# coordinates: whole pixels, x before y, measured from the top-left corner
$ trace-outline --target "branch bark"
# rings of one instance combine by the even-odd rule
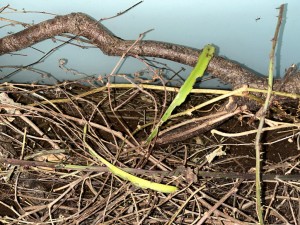
[[[121,56],[133,44],[134,40],[124,40],[115,36],[100,23],[96,20],[85,14],[81,13],[72,13],[67,15],[59,16],[32,26],[19,32],[0,39],[0,55],[20,50],[33,45],[39,42],[52,37],[66,33],[70,33],[74,35],[82,36],[90,40],[92,44],[96,46],[105,54],[112,56]],[[222,82],[231,84],[233,89],[240,88],[244,83],[251,87],[256,88],[266,89],[267,83],[265,78],[257,76],[251,71],[242,67],[236,63],[218,56],[215,56],[211,61],[208,67],[208,72],[212,74],[214,77],[219,78]],[[128,54],[150,57],[156,57],[170,60],[192,66],[196,64],[200,51],[196,49],[184,46],[162,42],[145,40],[140,42],[132,47]],[[281,90],[287,92],[298,93],[300,88],[298,84],[300,83],[300,73],[298,73],[287,81]],[[281,82],[275,81],[274,89]]]

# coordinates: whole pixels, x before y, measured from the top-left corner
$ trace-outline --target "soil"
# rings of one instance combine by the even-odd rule
[[[197,221],[217,203],[221,204],[207,217],[206,224],[255,224],[258,220],[256,211],[255,180],[255,133],[236,137],[224,137],[207,131],[186,140],[164,145],[143,145],[151,130],[151,122],[163,112],[163,104],[168,105],[175,94],[169,92],[148,90],[144,92],[134,89],[106,89],[84,96],[78,95],[90,91],[88,87],[75,83],[52,86],[42,85],[8,85],[2,89],[17,105],[10,103],[12,108],[17,107],[20,113],[7,111],[2,101],[1,120],[1,145],[0,222],[11,223],[18,221],[18,223],[45,224],[50,221],[56,224],[164,224],[172,220],[174,224],[190,224]],[[262,147],[261,159],[263,186],[262,194],[266,224],[300,224],[299,199],[299,130],[297,126],[285,128],[264,132],[261,139]],[[133,170],[139,176],[152,181],[178,186],[180,192],[176,194],[166,194],[139,188],[106,172],[96,172],[90,169],[82,170],[65,169],[63,165],[97,165],[103,168],[85,149],[83,138],[102,156],[120,168],[143,169],[149,172],[144,174]],[[237,114],[213,128],[226,133],[238,133],[257,129],[258,121],[254,116],[255,112]],[[190,116],[175,118],[163,125],[162,130],[178,123],[218,112],[224,102],[218,102],[195,112]],[[285,117],[272,112],[267,116],[270,120],[290,124],[298,122],[297,105],[290,104],[281,107],[290,117]],[[213,95],[198,95],[192,94],[176,112],[181,112],[216,96]],[[223,155],[217,156],[210,163],[205,157],[217,149],[224,150]],[[128,142],[120,139],[117,133],[107,132],[104,127],[118,132],[124,136]],[[95,123],[90,125],[85,134],[84,125],[87,121]],[[238,189],[225,199],[221,199],[233,190],[234,184]],[[162,173],[162,168],[173,171],[173,173]],[[153,163],[152,158],[158,159],[160,165]],[[54,99],[65,99],[64,102],[54,102]],[[43,102],[39,96],[54,103]],[[36,161],[43,163],[43,167],[33,163]],[[156,111],[153,99],[158,106]]]

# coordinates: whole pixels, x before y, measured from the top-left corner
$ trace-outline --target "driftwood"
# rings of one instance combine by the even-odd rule
[[[91,44],[95,45],[105,54],[112,56],[120,56],[127,52],[127,56],[137,56],[154,57],[171,60],[180,63],[192,66],[196,64],[200,51],[196,49],[184,46],[162,42],[146,40],[147,41],[140,41],[134,45],[135,40],[124,40],[116,36],[104,27],[101,23],[87,15],[82,13],[72,13],[64,16],[57,16],[54,18],[29,27],[17,33],[6,36],[0,40],[0,55],[6,54],[26,48],[46,39],[67,33],[87,38]],[[263,89],[267,89],[267,78],[258,76],[250,70],[241,66],[234,62],[219,56],[215,56],[211,61],[207,69],[207,71],[222,82],[230,84],[234,90],[244,85],[254,88]],[[300,87],[300,72],[297,72],[283,81],[279,80],[274,81],[274,89],[291,93],[299,93]],[[237,102],[238,106],[247,105],[249,109],[257,110],[259,106],[245,98],[240,98]],[[281,103],[289,99],[282,97],[280,99]],[[195,132],[193,135],[187,135],[187,137],[194,136]]]

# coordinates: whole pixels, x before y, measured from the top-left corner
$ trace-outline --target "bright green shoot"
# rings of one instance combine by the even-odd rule
[[[146,143],[150,143],[156,136],[160,127],[164,122],[168,120],[172,113],[175,108],[183,103],[195,84],[197,78],[202,77],[215,51],[215,50],[214,46],[210,45],[206,45],[203,49],[199,57],[198,61],[196,65],[180,89],[174,100],[172,102],[164,114],[161,119],[155,127],[150,135],[147,140]]]

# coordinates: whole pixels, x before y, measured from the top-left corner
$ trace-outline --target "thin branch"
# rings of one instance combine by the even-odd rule
[[[241,180],[237,181],[235,184],[228,193],[223,196],[214,206],[210,208],[208,212],[206,212],[202,218],[198,221],[197,225],[199,225],[203,224],[212,213],[224,202],[232,195],[238,191],[238,186],[243,182],[242,178]]]

